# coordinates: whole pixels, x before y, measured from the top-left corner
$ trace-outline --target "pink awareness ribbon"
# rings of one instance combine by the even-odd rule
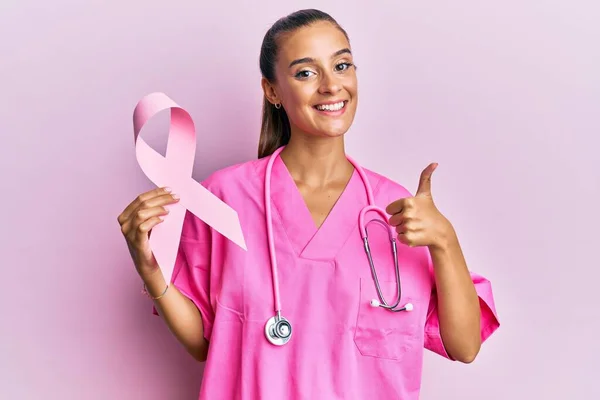
[[[170,187],[180,198],[179,202],[169,206],[169,213],[163,221],[153,228],[149,239],[151,248],[166,282],[170,283],[177,255],[186,209],[227,238],[245,250],[246,245],[237,212],[192,178],[196,146],[196,134],[194,124],[190,114],[163,93],[157,92],[146,95],[138,103],[133,112],[134,134],[137,161],[145,174],[157,187]],[[139,135],[142,128],[154,115],[169,108],[171,113],[166,156],[162,155],[149,146]]]

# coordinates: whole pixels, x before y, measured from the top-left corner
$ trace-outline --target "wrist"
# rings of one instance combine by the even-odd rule
[[[165,292],[168,285],[163,276],[160,268],[156,268],[151,271],[140,274],[140,276],[143,282],[143,292],[145,292],[152,298],[158,298],[162,296]]]
[[[458,239],[454,229],[450,222],[446,222],[445,226],[441,229],[438,235],[436,235],[436,239],[429,247],[430,251],[442,254],[449,252],[454,247],[458,246]]]
[[[136,269],[140,277],[143,281],[155,279],[158,275],[162,275],[160,272],[160,268],[157,262],[153,261],[154,262],[140,262],[136,263]]]

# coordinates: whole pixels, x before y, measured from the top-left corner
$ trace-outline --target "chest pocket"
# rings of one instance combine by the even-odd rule
[[[379,299],[374,281],[370,278],[361,278],[358,312],[354,336],[354,341],[360,353],[365,356],[394,360],[402,360],[404,355],[423,345],[424,321],[427,309],[423,309],[424,299],[419,296],[415,296],[410,293],[405,293],[406,289],[404,285],[401,301],[398,307],[402,307],[408,303],[412,303],[413,311],[392,312],[380,307],[373,307],[370,303],[372,299]],[[379,280],[380,286],[385,299],[390,304],[396,299],[397,293],[396,281],[385,281]]]

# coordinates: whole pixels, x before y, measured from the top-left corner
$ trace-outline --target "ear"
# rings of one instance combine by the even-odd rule
[[[263,89],[264,94],[267,100],[272,104],[281,103],[281,102],[277,94],[277,90],[274,84],[273,84],[266,79],[267,78],[262,77],[261,80],[261,85]]]

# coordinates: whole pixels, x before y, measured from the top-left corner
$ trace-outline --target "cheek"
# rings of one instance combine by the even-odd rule
[[[345,87],[346,89],[353,98],[358,96],[358,86],[356,76],[351,76],[353,77],[349,77],[347,82],[345,83]]]
[[[314,90],[305,85],[305,86],[295,88],[286,94],[286,111],[290,119],[297,125],[303,125],[303,121],[307,119],[311,111],[311,100],[313,96]]]
[[[316,90],[308,84],[304,84],[300,85],[296,84],[291,84],[286,91],[285,96],[286,101],[289,108],[294,108],[296,109],[310,105],[310,100]]]

